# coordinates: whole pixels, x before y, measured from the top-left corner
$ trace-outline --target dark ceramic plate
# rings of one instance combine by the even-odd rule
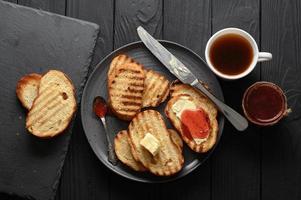
[[[114,166],[109,163],[107,159],[107,147],[104,130],[102,124],[95,116],[92,110],[92,104],[94,97],[99,95],[107,98],[107,73],[111,60],[116,56],[123,53],[128,55],[136,60],[147,68],[158,71],[167,77],[171,81],[176,79],[146,48],[142,42],[134,42],[118,49],[111,53],[100,62],[90,76],[84,90],[81,103],[81,115],[83,127],[88,140],[92,148],[99,160],[103,163],[110,169],[116,173],[129,179],[142,182],[147,182],[151,183],[158,182],[167,182],[184,176],[193,171],[209,157],[214,148],[206,154],[198,154],[193,152],[186,146],[184,146],[184,155],[185,161],[183,169],[176,175],[168,177],[157,177],[148,173],[142,173],[136,172],[119,162],[118,166]],[[221,88],[216,78],[199,56],[187,48],[175,43],[167,41],[160,41],[166,48],[178,58],[202,81],[208,84],[213,94],[223,100],[223,96]],[[108,116],[107,121],[111,135],[110,135],[112,142],[116,133],[121,130],[127,129],[129,123],[120,120],[112,116]],[[215,147],[218,143],[221,136],[224,124],[224,117],[220,114],[218,118],[219,128],[218,138]],[[166,104],[166,102],[155,108],[164,116],[166,124],[170,129],[172,126],[166,118],[163,111]]]

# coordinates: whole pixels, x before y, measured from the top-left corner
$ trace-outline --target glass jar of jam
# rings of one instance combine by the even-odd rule
[[[262,126],[270,126],[275,124],[281,120],[287,113],[287,102],[286,97],[284,93],[281,88],[273,83],[269,82],[257,82],[249,87],[245,92],[243,98],[242,105],[244,113],[248,120],[253,123]]]

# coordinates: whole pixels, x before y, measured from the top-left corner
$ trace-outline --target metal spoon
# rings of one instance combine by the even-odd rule
[[[115,153],[114,150],[113,146],[109,137],[109,133],[106,122],[105,118],[107,111],[107,106],[106,102],[104,98],[100,96],[98,96],[94,98],[93,105],[93,110],[96,115],[96,116],[100,118],[105,130],[105,133],[108,146],[108,161],[113,165],[117,165],[117,161],[118,161]]]

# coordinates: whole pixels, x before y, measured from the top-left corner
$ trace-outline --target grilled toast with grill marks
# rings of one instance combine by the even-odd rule
[[[165,124],[162,117],[160,113],[154,110],[147,110],[140,113],[135,116],[129,126],[128,130],[129,134],[132,153],[134,158],[138,161],[142,163],[145,168],[146,168],[152,173],[159,176],[169,176],[174,174],[178,172],[183,168],[184,158],[181,151],[174,143],[171,139]],[[143,147],[140,143],[146,134],[146,133],[151,133],[160,143],[159,152],[154,156]]]
[[[180,83],[176,83],[176,85],[172,85],[170,90],[170,94],[171,98],[168,102],[165,109],[165,113],[173,125],[176,129],[181,135],[185,143],[194,151],[199,153],[203,153],[209,151],[215,144],[218,132],[217,111],[216,106],[207,98],[197,90],[190,86],[185,84]],[[183,97],[188,98],[195,104],[197,108],[203,109],[208,115],[210,123],[210,132],[207,140],[200,144],[197,144],[194,140],[190,139],[184,135],[182,128],[180,119],[176,115],[173,111],[172,107],[177,101]]]
[[[40,80],[42,76],[38,74],[34,73],[23,76],[19,81],[18,81],[16,89],[16,93],[18,98],[24,107],[28,110],[32,107],[33,102],[36,97],[37,97]]]
[[[119,66],[115,73],[115,75],[112,79],[107,81],[111,81],[111,85],[108,85],[108,89],[109,105],[113,113],[120,119],[129,121],[138,113],[139,113],[142,107],[142,100],[144,88],[144,84],[145,76],[142,66],[134,63],[127,63]]]
[[[152,70],[144,70],[145,74],[144,90],[142,107],[156,107],[161,103],[165,101],[169,93],[169,82],[164,76],[159,73]]]
[[[135,160],[132,154],[131,150],[130,141],[131,143],[127,130],[122,130],[115,136],[114,143],[115,151],[117,156],[120,161],[132,169],[136,171],[142,171],[140,172],[147,171],[147,170],[141,163]],[[181,138],[176,131],[172,129],[168,129],[168,131],[172,140],[182,152],[183,144],[183,143]]]
[[[34,100],[33,105],[28,114],[26,120],[26,129],[34,135],[38,137],[47,138],[55,136],[64,131],[68,126],[76,110],[76,103],[74,87],[69,78],[62,72],[55,70],[51,70],[41,77],[37,98]]]
[[[133,63],[139,65],[139,63],[135,61],[135,60],[128,56],[124,54],[117,55],[119,56],[114,57],[110,64],[110,66],[107,75],[108,85],[110,86],[114,77],[115,77],[116,72],[117,72],[119,67],[125,64],[129,63]]]

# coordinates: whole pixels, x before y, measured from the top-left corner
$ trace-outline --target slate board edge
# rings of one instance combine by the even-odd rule
[[[63,149],[64,153],[62,156],[62,159],[55,179],[53,184],[52,185],[52,189],[53,189],[49,199],[54,199],[58,186],[60,182],[60,178],[62,173],[62,169],[66,158],[66,154],[67,154],[69,148],[72,131],[74,124],[75,118],[77,117],[77,113],[80,112],[81,97],[85,84],[88,79],[91,70],[90,69],[95,50],[96,43],[99,35],[99,25],[98,25],[94,23],[65,16],[41,10],[39,10],[32,8],[24,6],[21,6],[13,3],[5,2],[1,0],[0,3],[6,5],[16,8],[18,7],[33,11],[40,15],[44,15],[45,14],[51,16],[61,17],[70,20],[80,23],[82,25],[88,25],[92,26],[96,29],[94,39],[94,44],[92,52],[87,60],[87,63],[83,66],[85,75],[81,83],[80,82],[79,92],[78,90],[76,95],[77,103],[77,110],[73,117],[68,129],[65,134],[68,134],[67,141],[68,145]],[[27,195],[21,196],[12,192],[13,193],[7,193],[7,194],[15,196],[17,196],[28,199],[35,199],[31,195]]]
[[[77,22],[82,25],[90,25],[94,27],[95,29],[99,29],[99,25],[98,25],[95,23],[83,20],[70,17],[54,13],[53,13],[39,9],[32,8],[30,7],[24,6],[17,4],[8,2],[1,0],[0,1],[1,4],[7,5],[14,8],[23,8],[36,13],[40,15],[46,15],[44,14],[51,16],[62,17],[62,18],[71,20]]]

